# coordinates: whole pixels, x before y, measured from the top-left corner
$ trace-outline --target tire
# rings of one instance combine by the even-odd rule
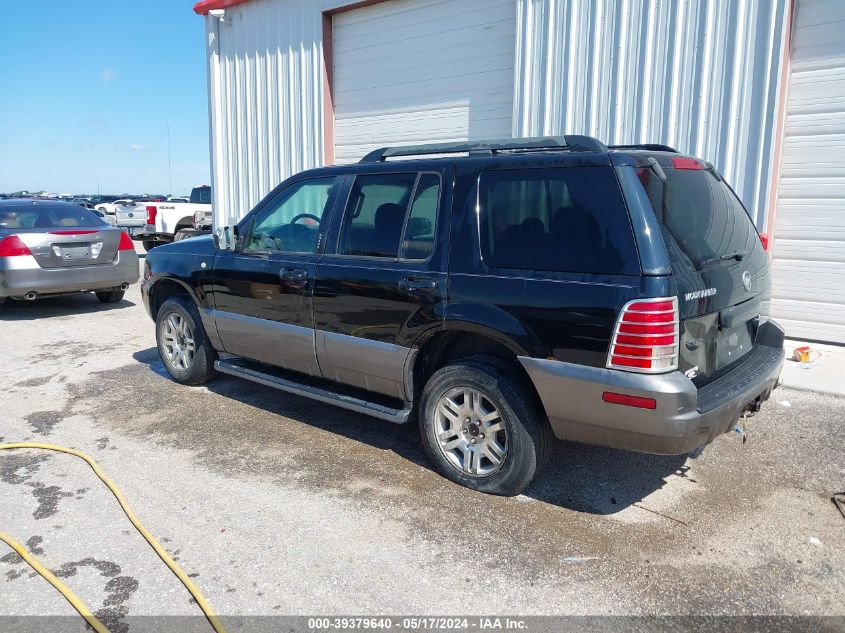
[[[142,244],[144,248],[147,252],[151,251],[157,244],[155,241],[151,240],[142,240]]]
[[[106,304],[116,303],[124,299],[125,291],[121,290],[117,290],[113,291],[108,291],[94,292],[98,300],[103,303]]]
[[[183,240],[188,239],[196,235],[196,231],[191,228],[178,229],[174,236],[174,242],[182,241]]]
[[[420,403],[419,416],[420,433],[426,450],[439,472],[452,481],[472,489],[491,494],[513,496],[523,491],[548,463],[555,445],[553,434],[541,406],[526,379],[505,363],[480,357],[462,360],[435,372],[425,386]],[[444,398],[451,398],[452,420],[440,413]],[[470,390],[480,396],[480,407],[471,407],[465,396]],[[480,420],[484,413],[498,413],[498,417],[486,422]],[[470,458],[468,470],[464,446],[480,458]],[[441,433],[447,446],[441,447]],[[497,465],[491,456],[501,457]],[[457,444],[450,451],[447,444]]]
[[[176,382],[189,385],[197,385],[207,383],[218,375],[213,365],[218,357],[206,334],[195,303],[190,298],[179,296],[168,298],[159,308],[156,318],[156,338],[159,354],[166,370]],[[190,340],[194,341],[192,353],[188,344]]]

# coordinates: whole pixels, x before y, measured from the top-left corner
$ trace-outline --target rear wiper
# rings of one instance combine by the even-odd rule
[[[724,254],[719,256],[707,259],[703,261],[699,264],[699,269],[707,265],[712,263],[716,263],[722,261],[727,261],[731,260],[742,261],[746,254],[738,251],[738,252]]]

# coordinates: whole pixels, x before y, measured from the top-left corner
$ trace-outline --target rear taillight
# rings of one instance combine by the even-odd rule
[[[0,257],[28,256],[32,255],[30,250],[17,235],[12,235],[0,240]]]
[[[157,207],[153,205],[145,206],[147,214],[147,224],[155,224],[157,215]]]
[[[764,250],[764,251],[768,252],[769,242],[769,238],[767,234],[765,233],[760,233],[759,235],[760,241]]]
[[[660,373],[675,370],[678,366],[678,341],[679,323],[677,297],[670,298],[640,299],[627,303],[623,308],[618,318],[609,349],[607,364],[608,368],[647,373]]]
[[[125,231],[122,231],[119,243],[118,250],[121,251],[130,250],[134,250],[134,245],[131,238]]]

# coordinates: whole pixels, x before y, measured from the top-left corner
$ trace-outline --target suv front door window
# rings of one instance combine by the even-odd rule
[[[285,187],[268,198],[240,225],[243,232],[241,247],[235,251],[220,251],[215,259],[214,276],[215,318],[220,339],[227,352],[317,376],[320,372],[314,356],[311,303],[320,236],[324,218],[332,208],[338,189],[335,176],[298,181]]]

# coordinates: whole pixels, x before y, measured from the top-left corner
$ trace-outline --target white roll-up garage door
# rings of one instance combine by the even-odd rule
[[[333,101],[335,112],[335,159],[336,163],[355,162],[372,149],[383,146],[474,139],[511,137],[512,130],[515,20],[516,11],[515,0],[393,0],[368,7],[337,14],[333,23]]]
[[[791,47],[792,51],[779,197],[775,220],[773,252],[773,316],[784,325],[789,337],[845,344],[845,2],[841,0],[799,0],[796,6]]]

